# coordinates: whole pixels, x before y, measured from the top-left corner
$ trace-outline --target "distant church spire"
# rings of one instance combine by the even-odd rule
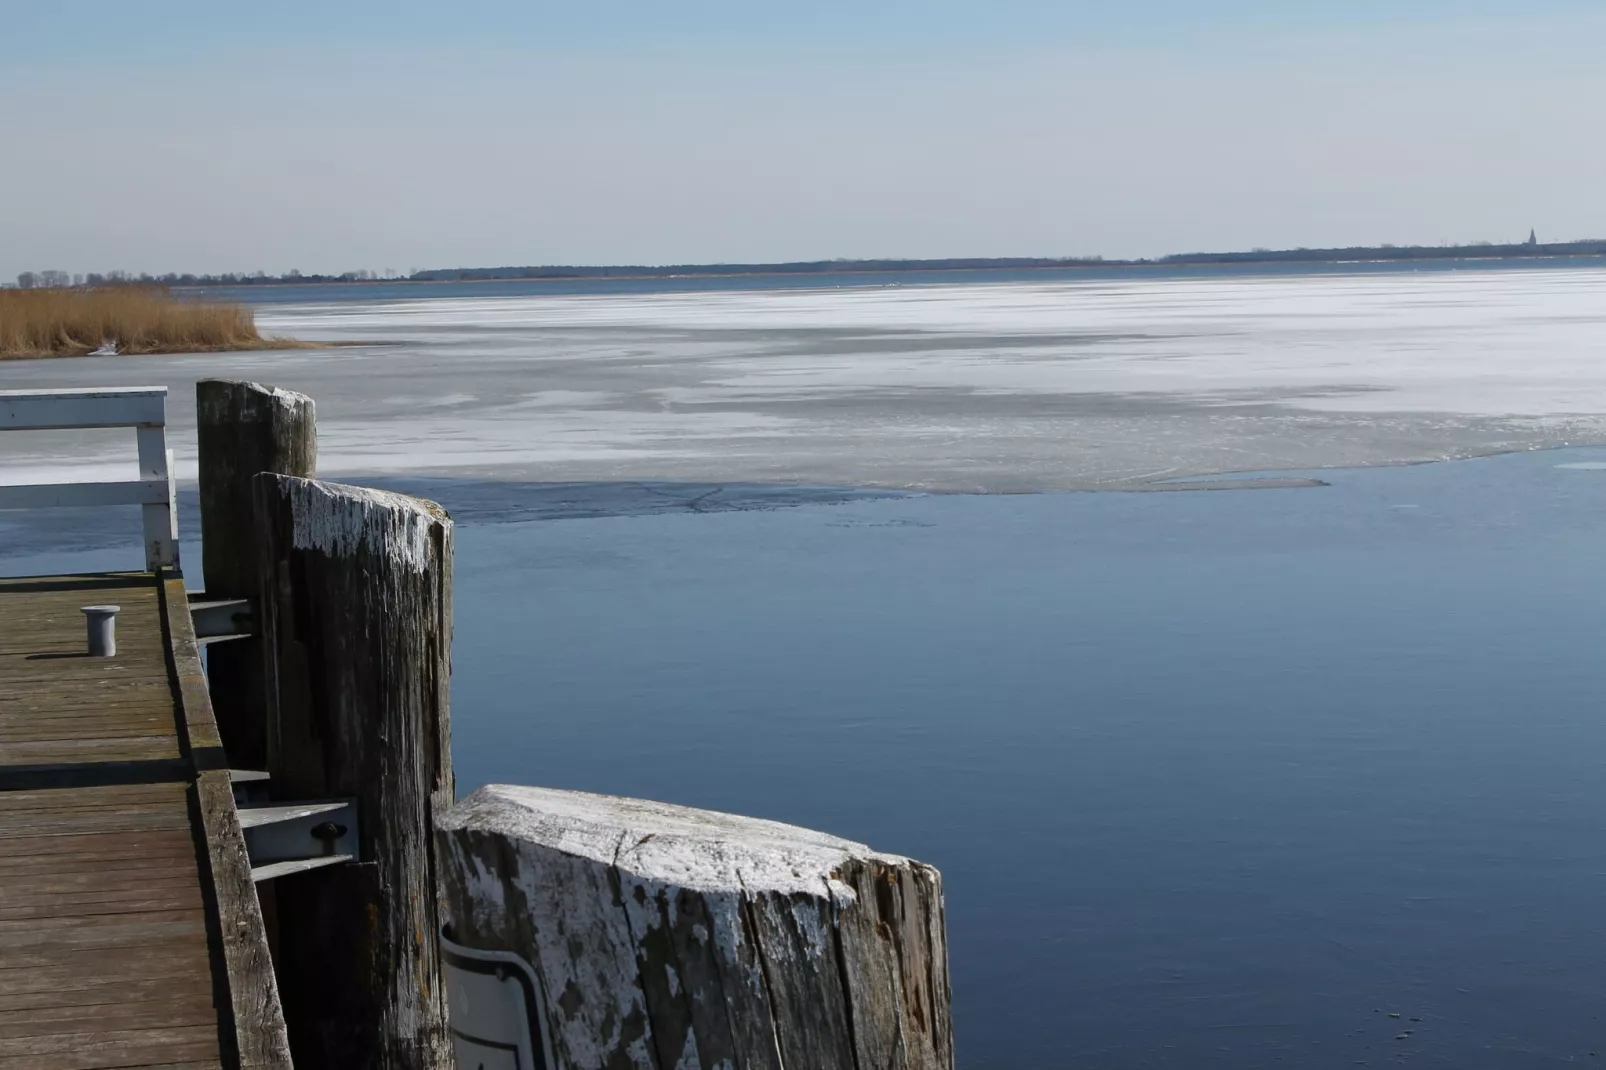
[[[1531,230],[1526,244],[1530,246],[1537,246],[1537,239],[1536,230],[1532,229]]]

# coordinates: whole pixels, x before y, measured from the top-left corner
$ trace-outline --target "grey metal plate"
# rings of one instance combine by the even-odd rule
[[[443,968],[450,1013],[450,1028],[458,1070],[548,1070],[555,1065],[545,1030],[545,997],[538,977],[528,963],[510,952],[473,949],[455,943],[443,932],[440,938]]]

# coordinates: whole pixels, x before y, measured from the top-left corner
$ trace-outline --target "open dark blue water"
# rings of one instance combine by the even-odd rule
[[[945,874],[961,1067],[1217,1068],[1417,1065],[1496,1069],[1591,1063],[1606,1049],[1606,668],[1606,450],[1569,450],[1418,467],[1320,473],[1331,486],[1299,490],[905,498],[744,512],[681,512],[527,521],[531,488],[432,485],[450,508],[459,493],[453,754],[461,791],[491,780],[580,788],[732,810],[820,828],[937,864]],[[47,563],[88,567],[94,551],[6,560],[11,573]]]
[[[1606,471],[1555,467],[1602,457],[1580,450],[1402,469],[1324,473],[1332,487],[1293,491],[925,498],[753,513],[639,517],[467,527],[460,533],[454,724],[460,782],[513,781],[634,794],[812,825],[938,864],[946,876],[959,1049],[963,1067],[1344,1067],[1395,1063],[1502,1068],[1561,1064],[1606,1048],[1600,993],[1606,989]]]

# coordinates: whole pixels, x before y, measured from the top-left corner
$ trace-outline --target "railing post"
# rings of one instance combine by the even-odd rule
[[[251,478],[263,471],[310,478],[316,468],[316,427],[314,402],[304,395],[247,381],[206,379],[196,384],[200,511],[204,583],[208,598],[260,600]],[[208,652],[209,688],[221,735],[234,767],[245,769],[266,769],[264,681],[260,640],[254,637],[213,644]]]
[[[178,569],[178,552],[176,518],[169,450],[166,446],[164,424],[138,426],[135,431],[141,480],[165,480],[169,489],[166,501],[142,505],[142,520],[147,569],[153,571],[163,568]]]
[[[448,701],[450,663],[452,522],[438,505],[399,495],[265,473],[254,477],[261,599],[259,615],[268,688],[268,769],[275,794],[290,799],[356,797],[360,819],[360,862],[286,877],[276,882],[279,924],[278,975],[297,1068],[448,1070],[452,1066],[440,973],[433,816],[453,801]]]

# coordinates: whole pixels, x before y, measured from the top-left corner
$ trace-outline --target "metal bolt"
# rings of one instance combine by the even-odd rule
[[[113,657],[116,652],[115,627],[115,618],[121,607],[114,605],[99,605],[95,606],[81,607],[87,622],[88,652],[90,657]]]
[[[345,835],[347,831],[346,827],[334,822],[326,821],[311,829],[311,836],[323,842],[323,854],[332,856],[335,852],[335,843],[340,837]]]

